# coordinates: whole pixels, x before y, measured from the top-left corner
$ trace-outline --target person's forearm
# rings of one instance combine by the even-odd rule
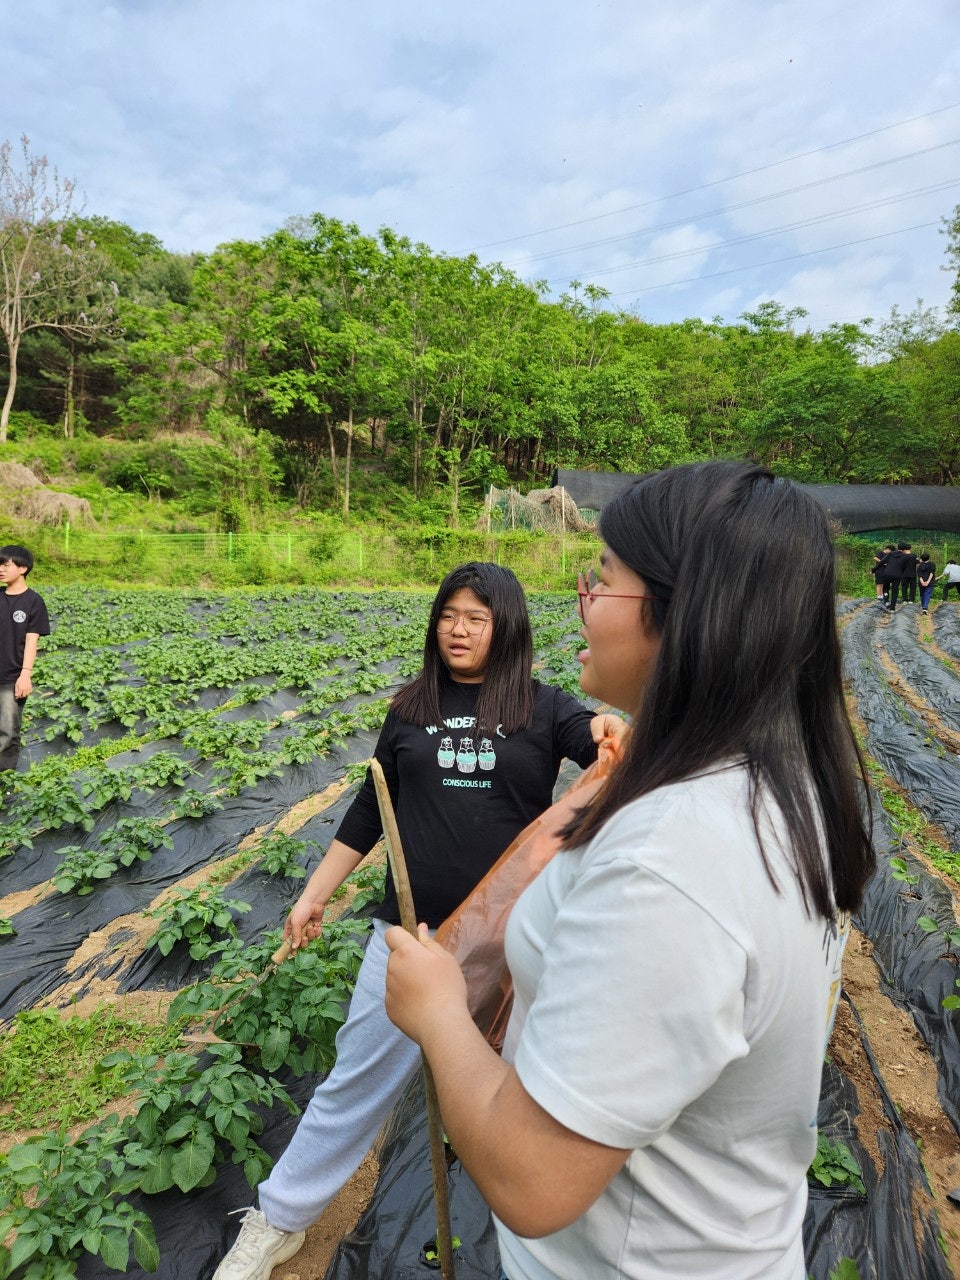
[[[416,939],[399,928],[390,928],[384,937],[391,952],[386,984],[386,1009],[391,1020],[420,1045],[432,1069],[444,1123],[453,1146],[494,1213],[512,1230],[525,1237],[551,1234],[572,1222],[590,1206],[624,1162],[630,1151],[607,1147],[570,1130],[548,1113],[526,1090],[512,1065],[504,1063],[486,1042],[468,1014],[466,982],[454,958],[429,937],[426,925],[420,924]]]
[[[531,1238],[553,1233],[575,1221],[599,1195],[629,1153],[596,1144],[564,1128],[528,1095],[515,1071],[490,1048],[464,1007],[451,1012],[449,1008],[425,1023],[421,1046],[432,1069],[445,1130],[452,1146],[494,1214],[516,1234]]]
[[[509,1220],[511,1210],[524,1202],[524,1187],[517,1184],[518,1162],[513,1152],[517,1135],[499,1110],[500,1092],[511,1070],[486,1042],[464,1006],[462,1010],[444,1013],[425,1031],[421,1046],[433,1073],[445,1130],[451,1145],[464,1164],[490,1208],[503,1220]]]
[[[38,649],[38,635],[28,632],[25,638],[24,654],[21,671],[22,675],[30,676],[35,663]]]
[[[365,855],[351,848],[339,840],[334,838],[322,860],[309,879],[300,897],[316,903],[327,904],[333,894],[362,860]]]

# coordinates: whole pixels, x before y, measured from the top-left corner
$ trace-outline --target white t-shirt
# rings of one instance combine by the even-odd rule
[[[631,1156],[591,1208],[570,1227],[538,1240],[521,1239],[497,1222],[505,1273],[516,1280],[804,1280],[801,1226],[806,1204],[806,1173],[816,1147],[816,1117],[823,1057],[839,991],[840,961],[847,931],[805,913],[797,881],[775,834],[777,823],[760,813],[764,847],[781,892],[775,892],[762,863],[750,813],[747,769],[735,763],[659,790],[623,808],[584,850],[560,852],[519,899],[507,928],[506,951],[516,990],[504,1051],[528,1093],[552,1116],[572,1130],[607,1145],[631,1149]]]

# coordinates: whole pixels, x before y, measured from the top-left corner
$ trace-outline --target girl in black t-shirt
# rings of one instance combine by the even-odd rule
[[[620,736],[626,725],[616,716],[594,715],[571,696],[532,679],[532,633],[523,590],[511,570],[475,561],[453,570],[443,581],[430,609],[422,672],[394,697],[375,750],[391,792],[418,917],[436,927],[474,887],[518,833],[550,805],[560,762],[567,756],[583,767],[596,760],[596,745],[604,736]],[[215,1272],[214,1280],[256,1280],[300,1250],[305,1232],[356,1169],[420,1062],[419,1050],[386,1016],[384,1003],[387,950],[382,934],[399,916],[391,877],[362,963],[347,1020],[337,1036],[334,1070],[315,1092],[287,1149],[259,1190],[260,1208],[248,1210],[236,1243]],[[370,772],[285,924],[284,935],[296,949],[319,936],[329,899],[382,834]]]

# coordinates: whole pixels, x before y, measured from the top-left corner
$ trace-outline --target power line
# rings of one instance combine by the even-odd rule
[[[522,259],[514,260],[514,265],[521,265],[635,239],[639,235],[649,235],[708,218],[718,216],[799,193],[855,176],[960,144],[959,138],[939,143],[926,148],[892,157],[795,186],[697,214],[693,214],[664,223],[657,224],[627,233],[590,242],[585,242],[564,248],[529,255]],[[509,261],[503,265],[511,266]]]
[[[745,171],[609,212],[506,238],[476,246],[474,252],[582,225],[634,211],[686,195],[709,189],[722,184],[759,173],[874,136],[960,107],[960,103],[954,103],[872,130]]]
[[[748,271],[854,246],[939,225],[937,220],[916,225],[819,249],[800,252],[775,259],[664,283],[611,293],[609,297],[621,297],[694,283]]]
[[[831,213],[819,215],[727,240],[719,241],[610,267],[591,269],[590,276],[605,275],[708,253],[780,234],[822,224],[858,213],[888,206],[906,200],[948,189],[960,185],[960,177],[897,195],[879,199]]]

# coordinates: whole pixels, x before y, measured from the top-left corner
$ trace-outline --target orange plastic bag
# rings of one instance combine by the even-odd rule
[[[584,771],[559,800],[520,833],[466,899],[440,926],[434,938],[457,958],[466,979],[470,1012],[488,1042],[500,1051],[513,1001],[513,985],[504,955],[504,933],[510,912],[518,897],[560,849],[560,832],[578,811],[596,795],[615,762],[618,748],[615,740],[606,737],[599,746],[597,762]]]

